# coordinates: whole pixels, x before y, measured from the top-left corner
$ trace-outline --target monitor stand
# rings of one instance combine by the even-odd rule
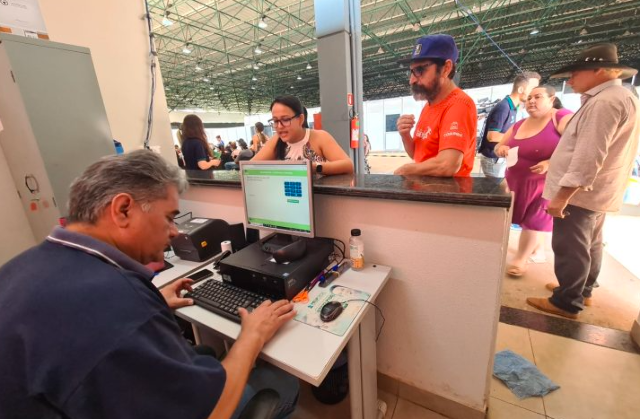
[[[296,241],[300,240],[304,240],[304,238],[298,236],[294,236],[287,234],[277,233],[273,233],[266,237],[261,240],[262,245],[261,247],[263,251],[269,253],[273,253],[282,248],[291,244]]]
[[[279,263],[291,262],[300,259],[306,254],[307,244],[307,239],[302,237],[294,236],[286,234],[276,233],[263,239],[261,248],[265,252],[272,254],[276,262]]]

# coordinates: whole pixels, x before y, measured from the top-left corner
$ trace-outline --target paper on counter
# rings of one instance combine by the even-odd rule
[[[519,147],[513,147],[508,150],[508,153],[506,158],[507,168],[515,166],[518,160],[518,153]]]

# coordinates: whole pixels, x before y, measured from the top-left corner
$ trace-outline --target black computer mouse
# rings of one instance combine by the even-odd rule
[[[330,322],[336,319],[343,311],[343,307],[342,303],[335,301],[330,301],[325,304],[321,309],[320,314],[320,319],[324,322]]]

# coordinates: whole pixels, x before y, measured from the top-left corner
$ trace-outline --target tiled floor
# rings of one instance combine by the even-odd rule
[[[629,331],[640,310],[640,268],[638,268],[637,244],[630,242],[640,236],[640,223],[631,223],[628,216],[624,223],[616,216],[606,220],[604,232],[607,243],[603,257],[603,264],[599,279],[600,287],[593,291],[594,303],[580,314],[578,321],[594,325],[621,330]],[[553,253],[549,245],[546,250],[547,263],[529,264],[527,272],[521,278],[513,278],[505,275],[502,286],[501,305],[534,312],[541,312],[526,304],[526,297],[548,297],[552,293],[544,288],[546,283],[557,282],[553,269]],[[508,246],[507,263],[511,260],[518,246],[519,232],[512,229]],[[636,252],[632,257],[630,252]]]
[[[637,398],[640,393],[640,355],[610,349],[519,327],[499,323],[496,351],[510,349],[536,364],[541,371],[561,387],[543,398],[531,398],[520,400],[499,380],[492,378],[488,419],[640,419],[640,403]],[[294,415],[293,419],[349,418],[349,404],[347,399],[336,406],[325,406],[315,400],[308,385],[304,385],[302,391],[299,408]],[[380,391],[378,396],[387,403],[388,408],[385,419],[446,419],[445,417],[405,400]]]

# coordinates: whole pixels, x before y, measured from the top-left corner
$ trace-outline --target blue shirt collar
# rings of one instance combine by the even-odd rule
[[[96,257],[121,269],[135,272],[150,280],[154,277],[154,272],[114,247],[102,241],[87,235],[67,230],[61,227],[55,227],[46,240],[53,243],[79,250]]]
[[[512,100],[508,94],[506,97],[506,99],[511,110],[517,110],[518,108],[519,107],[515,106]]]

